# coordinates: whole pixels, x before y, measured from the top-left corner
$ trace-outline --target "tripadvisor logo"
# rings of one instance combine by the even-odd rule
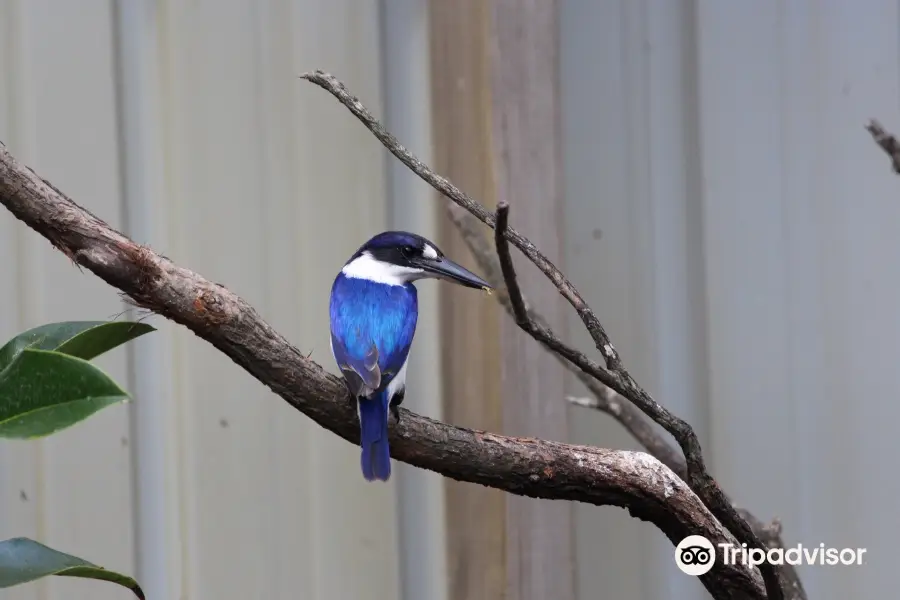
[[[723,543],[716,545],[721,550],[720,555],[724,565],[744,565],[752,568],[767,563],[773,565],[820,565],[824,566],[847,565],[862,565],[866,548],[831,548],[822,544],[810,547],[800,544],[787,548],[774,548],[766,550],[757,548],[748,548],[746,544],[739,546],[728,543]],[[685,538],[675,547],[675,563],[683,573],[694,576],[699,576],[711,571],[716,561],[716,547],[709,540],[702,536],[693,535]]]

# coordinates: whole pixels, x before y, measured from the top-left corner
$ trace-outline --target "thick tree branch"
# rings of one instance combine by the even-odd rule
[[[577,290],[554,264],[526,238],[508,226],[501,235],[515,246],[541,270],[575,309],[605,360],[606,370],[582,353],[561,342],[548,327],[518,323],[525,331],[540,336],[542,343],[630,401],[673,436],[678,442],[685,457],[687,482],[722,523],[749,547],[762,549],[767,547],[735,509],[706,468],[699,441],[691,426],[658,403],[639,385],[625,368],[609,337],[594,313]],[[362,122],[386,148],[423,180],[488,226],[495,228],[496,218],[485,207],[465,194],[445,178],[437,174],[402,145],[336,77],[318,70],[300,76],[329,92]],[[779,573],[772,565],[765,564],[760,567],[765,583],[769,600],[782,600],[784,596]]]
[[[353,443],[358,443],[358,420],[342,380],[307,358],[262,319],[250,305],[229,290],[175,264],[145,246],[140,246],[83,208],[18,161],[0,143],[0,203],[74,261],[126,294],[133,302],[185,326],[231,358],[237,364],[320,425]],[[568,500],[627,508],[632,516],[654,523],[675,544],[688,534],[701,534],[715,543],[738,543],[680,478],[650,455],[640,452],[609,450],[527,438],[516,438],[451,426],[401,409],[404,414],[399,423],[392,423],[390,439],[394,458],[457,480],[477,483],[523,496]],[[700,579],[715,598],[764,598],[764,588],[757,572],[718,561],[714,569]]]

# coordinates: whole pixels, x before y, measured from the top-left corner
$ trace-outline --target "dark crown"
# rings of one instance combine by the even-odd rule
[[[422,257],[427,244],[435,250],[439,258],[444,255],[436,245],[420,235],[403,231],[385,231],[374,236],[359,248],[351,259],[355,258],[368,251],[375,258],[380,261],[403,265],[410,259]]]

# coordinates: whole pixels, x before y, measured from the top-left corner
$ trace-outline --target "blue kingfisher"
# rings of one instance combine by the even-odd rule
[[[407,362],[416,327],[418,311],[417,291],[412,282],[426,278],[438,278],[471,288],[492,289],[487,282],[445,257],[435,244],[416,234],[400,231],[388,231],[376,235],[360,247],[345,264],[333,283],[330,300],[331,349],[349,390],[356,399],[360,425],[361,469],[366,480],[388,480],[391,472],[388,427],[389,413],[399,418],[399,406],[404,399]]]

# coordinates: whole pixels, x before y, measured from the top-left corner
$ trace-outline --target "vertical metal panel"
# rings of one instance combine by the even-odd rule
[[[366,130],[328,95],[305,84],[295,99],[303,114],[295,133],[296,139],[316,141],[303,144],[303,167],[299,173],[301,205],[301,245],[298,252],[304,257],[300,278],[304,289],[321,289],[320,295],[304,294],[303,323],[299,332],[303,340],[321,340],[312,351],[331,367],[327,328],[327,294],[334,276],[350,253],[363,241],[386,226],[385,152]],[[399,594],[394,481],[389,485],[368,485],[359,475],[359,450],[317,427],[313,433],[312,457],[317,485],[314,514],[317,592],[321,598],[370,596],[393,599]],[[294,63],[298,71],[319,67],[337,71],[374,112],[383,114],[382,103],[378,6],[375,2],[360,4],[352,0],[337,2],[293,3]],[[353,552],[353,568],[350,573],[346,567],[347,552]],[[332,250],[330,256],[323,252],[324,246]],[[334,477],[335,473],[347,473],[347,477]],[[324,231],[320,223],[329,224]]]
[[[380,4],[382,23],[382,60],[386,125],[406,146],[428,164],[432,163],[430,71],[428,0],[383,0]],[[441,600],[447,597],[446,517],[444,503],[444,481],[441,475],[399,463],[397,467],[397,506],[403,598]],[[419,298],[419,310],[415,343],[410,357],[405,406],[411,410],[436,418],[442,416],[441,355],[438,302],[445,283],[422,281],[417,283]],[[435,202],[433,189],[392,156],[388,164],[388,194],[392,228],[414,231],[432,240],[438,240],[438,225],[436,217],[441,202]]]
[[[649,1],[632,3],[563,4],[563,49],[570,272],[574,281],[599,282],[585,290],[641,381],[665,404],[697,425],[715,474],[736,499],[763,518],[781,517],[788,544],[868,547],[867,567],[801,567],[810,596],[875,595],[890,587],[886,560],[897,525],[875,508],[880,496],[894,493],[895,479],[884,480],[873,457],[893,452],[894,397],[900,382],[892,365],[900,350],[897,271],[898,182],[861,126],[873,115],[891,123],[898,107],[898,5],[892,0],[867,4],[865,12],[848,3],[763,3],[752,7],[709,1],[664,3]],[[619,597],[687,597],[698,588],[671,567],[671,549],[634,540],[637,523],[594,519],[593,511],[579,510],[579,558],[610,567],[607,576],[578,563],[582,597],[601,589]],[[580,439],[604,445],[626,445],[620,433],[602,419],[583,416],[575,428]],[[666,570],[665,587],[638,581],[621,569],[644,563]]]
[[[135,518],[137,553],[136,576],[149,598],[182,596],[182,517],[180,509],[179,482],[182,472],[180,457],[183,444],[180,425],[182,412],[177,392],[180,383],[176,380],[179,344],[184,333],[178,326],[160,317],[151,316],[147,318],[158,330],[130,344],[131,391],[140,401],[133,406],[131,414],[132,456],[135,473]],[[125,232],[138,242],[165,251],[171,248],[166,200],[170,192],[165,176],[164,143],[165,135],[160,68],[161,21],[156,0],[124,0],[115,3],[117,70]]]
[[[491,4],[491,128],[497,199],[511,204],[511,222],[558,264],[563,257],[558,51],[558,3],[545,1],[521,2],[498,0]],[[552,597],[562,600],[574,598],[573,516],[571,504],[511,496],[507,500],[507,592],[511,597],[534,600]],[[567,409],[564,400],[567,373],[510,319],[501,320],[503,431],[508,434],[559,439],[568,439]],[[565,337],[565,306],[548,280],[516,252],[520,283],[553,329]]]
[[[629,4],[628,21],[640,32],[632,37],[635,59],[631,66],[630,89],[639,90],[637,107],[627,116],[635,138],[630,147],[630,175],[638,218],[634,220],[636,243],[634,251],[645,266],[640,294],[645,298],[641,342],[642,363],[650,367],[644,382],[668,408],[691,423],[706,448],[710,439],[708,383],[702,233],[702,207],[699,195],[699,162],[697,158],[697,127],[696,72],[691,1],[648,0]],[[706,594],[699,582],[682,574],[672,561],[673,550],[669,542],[661,539],[656,531],[645,532],[641,539],[648,549],[646,563],[659,577],[644,578],[641,584],[646,593],[655,597],[702,597]]]
[[[487,206],[495,205],[492,152],[490,134],[490,87],[488,54],[489,4],[478,0],[466,0],[454,3],[430,0],[431,73],[434,133],[434,168]],[[498,373],[500,369],[499,319],[504,317],[494,302],[471,290],[446,285],[441,294],[441,330],[445,419],[456,425],[492,431],[502,430],[502,403]],[[502,597],[507,589],[505,560],[505,494],[482,486],[447,480],[446,485],[449,598],[488,599]],[[441,219],[441,245],[446,253],[465,265],[475,264],[464,242],[449,219]]]
[[[7,101],[3,137],[8,135],[11,148],[48,178],[113,225],[121,225],[113,59],[112,17],[109,2],[95,1],[77,4],[38,1],[5,3],[5,28],[7,32],[3,92]],[[104,410],[90,420],[43,441],[5,442],[0,447],[4,465],[3,537],[29,534],[52,546],[75,553],[110,568],[131,572],[134,568],[131,474],[127,407],[119,406]],[[18,318],[3,320],[3,340],[26,328],[50,321],[114,318],[123,308],[117,293],[98,280],[74,267],[71,261],[8,215],[3,215],[5,239],[17,240],[15,252],[2,256],[5,272],[17,271],[12,288],[18,296],[10,305],[19,307]],[[117,597],[122,592],[106,584],[83,580],[50,580],[10,592],[12,598]],[[126,350],[120,349],[96,362],[127,388]]]
[[[327,300],[332,277],[360,242],[382,228],[386,217],[382,152],[368,133],[325,93],[296,78],[304,71],[322,67],[338,73],[376,112],[380,112],[377,7],[348,2],[280,1],[260,2],[165,3],[165,89],[168,138],[167,153],[171,190],[169,211],[173,245],[170,256],[243,294],[272,324],[329,368]],[[186,592],[195,595],[279,596],[290,593],[319,598],[369,596],[383,599],[397,596],[397,570],[393,485],[367,485],[358,473],[358,450],[309,422],[210,347],[186,335],[179,367],[183,381],[185,469],[183,488],[187,543]]]
[[[0,79],[0,140],[25,160],[32,160],[34,155],[33,122],[32,112],[29,55],[23,39],[23,14],[18,2],[0,2],[0,22],[3,43],[0,52],[2,75]],[[45,501],[42,493],[41,443],[19,443],[2,442],[0,448],[0,539],[20,535],[40,539],[44,536],[41,505]],[[0,287],[0,301],[5,310],[0,311],[0,339],[5,340],[26,328],[26,324],[37,321],[27,291],[33,288],[33,278],[37,274],[35,253],[27,251],[41,241],[27,231],[20,222],[5,210],[0,215],[0,278],[5,284]],[[46,598],[46,583],[7,590],[10,600],[36,600]]]
[[[794,3],[750,11],[713,2],[698,2],[702,146],[710,308],[710,349],[712,357],[716,467],[723,479],[751,507],[783,517],[789,543],[868,547],[868,565],[861,567],[811,567],[802,569],[810,595],[877,595],[892,586],[887,560],[900,523],[878,516],[877,498],[898,493],[896,478],[884,478],[872,457],[896,451],[893,430],[900,379],[894,365],[900,349],[897,224],[900,220],[896,179],[862,127],[871,115],[895,121],[898,103],[898,7],[895,1],[869,2],[864,10],[847,3]],[[741,78],[724,76],[742,64]],[[747,434],[763,430],[764,442]]]
[[[257,82],[253,76],[256,55],[252,37],[245,26],[255,17],[249,7],[238,2],[192,4],[174,3],[163,5],[167,19],[165,34],[168,117],[173,119],[166,142],[172,179],[170,198],[171,246],[164,250],[170,257],[237,291],[264,311],[265,281],[261,205],[265,197],[258,189],[260,180],[260,146],[256,118]],[[243,550],[275,547],[266,522],[273,512],[247,509],[255,505],[268,506],[273,502],[268,456],[272,454],[271,409],[274,403],[263,388],[214,349],[194,337],[182,337],[179,365],[182,434],[188,443],[184,444],[182,490],[185,515],[185,593],[189,596],[270,595],[275,591],[263,565],[270,553]]]
[[[610,333],[630,371],[656,399],[693,423],[705,440],[702,253],[695,230],[699,213],[693,188],[696,171],[691,160],[694,123],[692,89],[693,60],[688,2],[645,1],[592,3],[563,2],[561,8],[561,79],[563,108],[567,270]],[[595,598],[599,589],[612,598],[657,598],[705,594],[697,583],[674,569],[671,544],[660,537],[657,530],[619,510],[576,505],[576,519],[579,598]],[[636,444],[607,416],[572,407],[573,441],[609,447],[636,448]],[[597,354],[577,315],[570,313],[572,336],[585,351]]]
[[[704,227],[706,258],[710,356],[711,427],[713,443],[734,458],[720,475],[722,484],[738,493],[762,483],[752,476],[753,464],[766,463],[768,485],[750,497],[739,495],[758,510],[790,517],[789,506],[797,494],[793,474],[797,472],[794,453],[784,453],[795,425],[792,402],[771,396],[771,390],[787,391],[790,381],[789,263],[785,262],[787,237],[782,191],[785,172],[781,94],[784,77],[782,62],[781,8],[774,3],[749,9],[733,6],[724,11],[701,2],[698,6],[698,40]],[[739,126],[742,143],[735,144],[723,135],[726,128]],[[766,431],[766,439],[785,440],[781,443],[757,444],[759,431]],[[742,77],[725,79],[725,73],[733,71],[735,63],[741,65]],[[741,378],[745,372],[765,373],[765,377]],[[753,111],[741,101],[753,95]],[[734,120],[735,111],[740,111],[741,121]],[[753,452],[742,452],[737,449],[753,447]]]

